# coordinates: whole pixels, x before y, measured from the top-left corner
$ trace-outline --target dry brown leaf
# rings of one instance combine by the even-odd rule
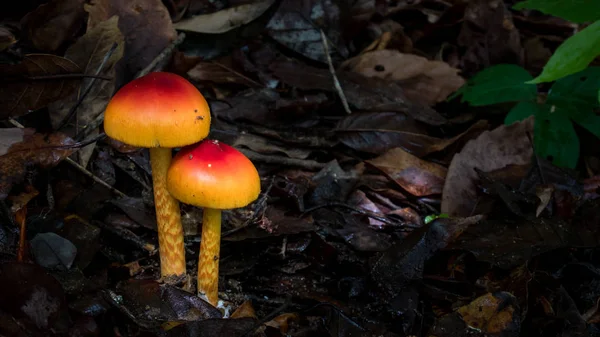
[[[256,19],[266,12],[276,0],[264,0],[232,7],[208,14],[199,15],[177,22],[174,26],[177,30],[189,31],[198,33],[217,34],[224,33],[249,23]]]
[[[24,115],[31,111],[45,107],[49,104],[74,92],[82,79],[76,78],[50,78],[56,75],[72,75],[81,73],[79,66],[73,62],[60,56],[45,54],[26,54],[21,63],[14,65],[0,65],[0,107],[0,119]],[[41,80],[39,76],[47,77]]]
[[[256,87],[257,83],[237,72],[231,68],[231,65],[227,65],[220,63],[223,61],[218,61],[208,62],[202,61],[197,63],[194,67],[187,71],[187,75],[195,82],[206,81],[217,83],[231,83],[244,85],[250,87]]]
[[[53,0],[40,6],[33,11],[29,13],[21,20],[21,24],[29,39],[35,48],[47,52],[54,52],[75,36],[85,26],[85,12],[83,8],[84,0]]]
[[[80,66],[86,74],[95,74],[102,62],[114,43],[117,43],[117,47],[105,63],[100,74],[111,78],[111,80],[96,80],[90,91],[77,110],[76,117],[69,121],[76,126],[65,130],[66,135],[73,136],[79,132],[104,111],[115,89],[115,68],[118,61],[123,57],[124,49],[124,39],[118,27],[119,18],[114,16],[109,19],[98,24],[75,42],[66,52],[65,56]],[[52,126],[56,128],[66,116],[89,84],[92,79],[87,79],[82,82],[77,93],[69,97],[50,105]],[[78,151],[79,161],[82,166],[86,167],[95,145],[91,144]],[[92,136],[97,135],[97,129],[88,135]]]
[[[23,129],[8,128],[4,129],[0,129],[0,200],[4,200],[8,195],[13,185],[20,182],[24,178],[27,168],[34,166],[45,168],[51,167],[57,164],[73,152],[75,150],[67,146],[74,144],[73,140],[61,133],[54,133],[49,135],[34,133],[34,129]]]
[[[441,194],[447,169],[442,166],[435,163],[425,161],[407,152],[400,148],[392,148],[382,155],[366,162],[380,170],[399,185],[405,190],[414,195],[419,197],[428,195]]]
[[[168,11],[160,0],[132,0],[128,1],[114,0],[92,0],[91,4],[87,4],[83,7],[89,13],[88,30],[92,29],[97,25],[115,15],[119,16],[119,29],[124,36],[126,44],[124,58],[117,69],[118,79],[115,86],[119,87],[132,79],[134,75],[151,63],[155,57],[175,39],[176,33],[172,25],[171,19]]]
[[[287,147],[284,145],[277,145],[275,142],[264,137],[246,133],[240,135],[232,145],[236,147],[244,147],[259,153],[266,154],[284,154],[290,158],[305,159],[313,152],[311,150],[294,147]]]
[[[520,316],[517,299],[512,294],[504,292],[494,293],[489,293],[482,296],[465,306],[458,308],[457,312],[462,318],[468,327],[472,327],[478,329],[484,333],[489,334],[500,334],[513,335],[504,330],[512,330],[519,325],[514,323],[520,321],[515,319],[515,315]]]
[[[526,120],[508,125],[502,125],[491,131],[485,131],[479,137],[468,142],[459,153],[455,155],[448,169],[442,197],[441,211],[455,217],[470,216],[477,202],[477,183],[479,179],[474,167],[486,172],[502,168],[508,165],[523,165],[529,163],[533,154],[532,146],[527,135],[533,133],[533,117]]]
[[[359,55],[346,61],[341,67],[361,74],[368,77],[375,77],[398,82],[404,90],[407,98],[415,102],[431,106],[444,100],[452,93],[464,85],[465,81],[459,74],[459,69],[454,68],[441,61],[431,61],[423,57],[412,54],[405,54],[398,51],[385,49],[372,51]]]

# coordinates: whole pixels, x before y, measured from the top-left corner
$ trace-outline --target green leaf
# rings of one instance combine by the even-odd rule
[[[505,118],[504,123],[505,125],[509,125],[515,122],[524,120],[525,119],[532,115],[535,115],[538,109],[544,109],[545,107],[535,102],[520,102],[511,109]]]
[[[569,21],[580,23],[594,21],[600,19],[600,1],[596,0],[528,0],[518,3],[513,6],[514,9],[519,10],[524,8],[537,10],[543,13],[563,18]]]
[[[552,161],[556,165],[562,167],[574,168],[577,163],[579,155],[579,140],[571,122],[567,116],[567,112],[556,112],[556,107],[552,109],[546,105],[546,109],[538,109],[536,112],[534,128],[534,144],[536,152],[538,155]]]
[[[597,96],[600,85],[600,67],[589,67],[582,71],[557,80],[552,86],[547,98],[547,103],[553,105],[558,105],[565,108],[574,109],[590,110],[600,106]]]
[[[567,39],[558,47],[545,66],[541,74],[537,77],[527,83],[535,83],[550,82],[585,69],[593,59],[600,55],[600,20],[599,20]]]
[[[600,139],[600,116],[596,115],[592,110],[581,110],[575,109],[570,112],[571,119],[581,126],[586,129]]]
[[[524,83],[533,77],[524,69],[516,65],[507,65],[497,65],[481,71],[471,78],[467,84],[459,89],[450,99],[462,94],[462,102],[467,102],[473,106],[480,106],[508,102],[535,100],[537,93],[537,87],[532,84]]]

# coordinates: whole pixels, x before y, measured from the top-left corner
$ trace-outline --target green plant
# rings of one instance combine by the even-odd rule
[[[527,0],[518,3],[513,6],[514,9],[532,9],[540,11],[546,14],[553,15],[577,23],[593,22],[592,24],[579,31],[575,34],[563,42],[555,51],[545,66],[541,74],[535,78],[531,80],[531,83],[551,82],[583,70],[600,54],[600,1],[596,0],[580,0],[576,1],[554,0]]]
[[[467,102],[473,106],[482,106],[500,103],[517,102],[504,119],[506,124],[525,119],[530,116],[535,116],[534,133],[534,146],[537,154],[552,161],[555,165],[573,168],[577,163],[579,155],[579,140],[572,123],[573,121],[600,138],[600,116],[596,115],[594,109],[600,107],[599,95],[600,83],[600,67],[590,67],[577,73],[561,78],[554,83],[545,98],[538,97],[537,85],[531,81],[532,77],[526,70],[516,65],[496,65],[480,72],[451,97],[462,95],[462,101]]]

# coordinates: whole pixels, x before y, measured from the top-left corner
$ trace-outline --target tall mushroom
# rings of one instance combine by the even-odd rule
[[[134,80],[122,87],[112,98],[105,111],[104,130],[109,137],[133,146],[149,148],[158,229],[159,249],[162,277],[179,276],[186,273],[185,254],[179,204],[166,190],[166,176],[172,157],[171,148],[193,144],[205,138],[209,133],[211,117],[208,104],[198,89],[181,76],[164,72],[155,72]]]
[[[167,174],[167,187],[170,193],[181,202],[204,208],[202,224],[202,232],[198,271],[198,293],[210,303],[216,306],[218,299],[218,276],[221,228],[221,210],[243,207],[256,200],[260,192],[260,180],[257,170],[251,161],[239,151],[230,146],[215,140],[205,140],[198,144],[185,147],[175,156]]]

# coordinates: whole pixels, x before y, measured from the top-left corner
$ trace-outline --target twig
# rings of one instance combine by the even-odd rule
[[[127,197],[127,195],[110,185],[79,164],[70,158],[68,156],[65,161],[96,182],[110,190],[112,192],[122,197]],[[9,122],[15,126],[19,128],[24,128],[24,126],[17,121],[12,118],[9,118]]]
[[[257,217],[258,219],[259,210],[261,216],[265,214],[266,208],[266,203],[268,199],[269,194],[274,184],[275,176],[272,176],[269,184],[266,190],[262,193],[261,197],[257,200],[253,209],[253,216],[245,221],[241,226],[232,229],[227,231],[223,232],[221,236],[223,238],[228,236],[248,227]]]
[[[339,96],[342,102],[343,107],[347,114],[351,114],[352,112],[350,108],[340,83],[336,75],[334,66],[333,65],[331,57],[330,57],[327,39],[323,30],[321,29],[320,31],[322,43],[325,55],[328,63],[329,69],[333,79],[335,89]]]
[[[161,62],[171,56],[175,48],[183,42],[185,38],[185,33],[181,32],[173,42],[167,47],[158,55],[154,59],[151,63],[142,70],[136,74],[135,78],[138,78],[144,76],[153,71],[156,66]]]
[[[243,149],[237,149],[245,155],[251,160],[268,164],[273,164],[285,166],[290,166],[302,168],[310,170],[315,170],[322,169],[326,164],[322,163],[312,160],[305,160],[299,159],[280,156],[269,156],[258,153],[251,150]]]
[[[90,82],[75,104],[73,105],[68,113],[58,126],[56,130],[61,130],[68,122],[73,116],[76,112],[77,109],[91,90],[95,82],[96,78],[92,78]],[[99,75],[108,60],[117,48],[118,44],[115,42],[110,49],[106,54],[103,59],[97,70],[95,75]]]

